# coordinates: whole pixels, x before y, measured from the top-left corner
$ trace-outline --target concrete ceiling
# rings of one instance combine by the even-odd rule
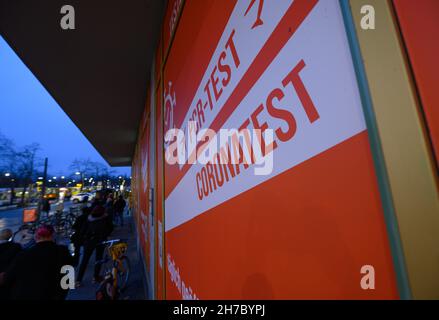
[[[138,127],[145,103],[147,87],[154,53],[164,12],[166,0],[68,0],[0,0],[0,33],[21,59],[33,73],[71,119],[111,166],[130,166],[135,146]],[[63,30],[60,26],[61,17],[60,8],[67,3],[75,8],[75,30]]]

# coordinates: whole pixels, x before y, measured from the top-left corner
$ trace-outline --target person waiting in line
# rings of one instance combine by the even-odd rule
[[[100,193],[96,193],[96,196],[94,197],[90,207],[91,211],[92,210],[97,206],[99,205],[103,205],[102,202],[101,195]]]
[[[0,274],[4,273],[12,263],[17,255],[19,254],[22,249],[20,245],[12,241],[13,233],[11,229],[4,229],[0,231]],[[0,288],[0,300],[4,300],[8,299],[9,295],[9,287],[4,286]]]
[[[49,214],[51,207],[49,200],[46,197],[44,200],[43,198],[42,208],[42,212],[44,212],[46,217],[50,216],[49,215]]]
[[[81,237],[81,232],[84,227],[91,212],[91,207],[85,206],[81,209],[81,215],[80,215],[76,218],[74,223],[72,226],[73,233],[70,238],[71,243],[74,245],[74,249],[73,264],[74,267],[77,267],[79,263],[81,247],[83,246],[83,240]]]
[[[113,195],[111,194],[109,195],[108,196],[104,207],[105,209],[106,214],[109,216],[112,221],[114,221],[114,216],[115,218],[114,211],[114,204]]]
[[[113,224],[111,219],[106,212],[104,207],[100,205],[97,205],[88,217],[86,222],[81,231],[81,237],[84,249],[83,256],[79,268],[76,286],[80,287],[89,261],[94,251],[96,252],[95,257],[97,262],[103,259],[104,247],[101,243],[106,240],[113,230]],[[94,273],[94,282],[101,282],[100,272],[101,266],[100,264],[95,264]]]
[[[63,200],[59,200],[56,204],[56,214],[58,215],[62,215],[64,210],[64,202]]]
[[[67,297],[68,289],[61,288],[61,280],[64,275],[60,272],[63,266],[72,264],[72,258],[66,246],[58,245],[54,242],[54,228],[48,224],[40,227],[36,230],[35,237],[36,245],[29,249],[21,251],[13,262],[8,268],[4,274],[2,281],[3,285],[10,286],[10,298],[13,300],[63,300]]]
[[[115,219],[116,221],[118,220],[120,221],[120,225],[123,226],[123,213],[126,206],[126,202],[121,194],[118,198],[118,199],[114,204]]]
[[[81,202],[81,209],[82,209],[88,206],[89,197],[87,195],[85,196],[84,196]]]
[[[133,206],[132,194],[130,193],[127,199],[128,201],[127,200],[128,204],[127,202],[128,206],[127,214],[129,217],[132,213],[132,204]]]

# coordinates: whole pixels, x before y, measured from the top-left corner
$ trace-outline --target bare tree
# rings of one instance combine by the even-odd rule
[[[4,174],[8,174],[8,180],[9,180],[8,184],[10,188],[10,204],[13,204],[15,197],[15,190],[16,180],[18,177],[18,172],[19,168],[17,158],[18,158],[18,154],[15,148],[14,142],[5,136],[0,132],[0,173]]]
[[[85,159],[78,159],[78,158],[73,161],[69,167],[70,171],[71,169],[75,175],[80,175],[81,179],[81,192],[84,186],[84,177],[91,175],[92,175],[95,170],[94,162],[90,159],[89,158]]]
[[[84,177],[86,176],[93,177],[97,183],[98,182],[101,181],[104,189],[107,185],[107,180],[111,179],[112,175],[116,174],[106,165],[99,162],[88,159],[75,159],[72,163],[69,168],[71,170],[76,174],[81,176],[81,183],[84,187]]]
[[[5,171],[9,170],[9,166],[14,162],[13,156],[14,158],[16,151],[15,153],[14,143],[0,132],[0,170]]]
[[[21,181],[23,185],[23,190],[21,199],[21,203],[24,207],[25,201],[25,194],[29,185],[31,184],[35,174],[37,170],[41,165],[41,159],[37,158],[37,153],[40,149],[40,145],[37,143],[33,143],[25,146],[20,151],[16,153],[17,166],[17,176]]]
[[[0,132],[0,165],[2,165],[4,160],[5,160],[5,155],[6,157],[9,151],[10,141],[8,138],[7,138]]]
[[[95,166],[97,169],[96,174],[96,178],[97,180],[102,182],[102,185],[104,189],[106,189],[108,184],[107,181],[111,179],[115,175],[115,171],[110,169],[109,167],[101,163],[97,162],[95,162]]]

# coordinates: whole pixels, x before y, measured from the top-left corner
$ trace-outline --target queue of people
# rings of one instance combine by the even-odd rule
[[[77,268],[75,288],[81,286],[90,259],[95,252],[96,261],[102,261],[105,247],[102,242],[108,239],[113,231],[115,222],[123,226],[123,214],[126,203],[121,195],[115,201],[112,194],[104,197],[98,193],[90,205],[87,198],[83,200],[81,211],[81,215],[77,217],[73,227],[74,232],[70,239],[75,248],[73,257],[66,246],[56,244],[54,240],[55,233],[53,226],[45,225],[38,228],[35,233],[36,244],[30,248],[25,250],[12,241],[13,232],[8,229],[0,231],[0,300],[16,299],[35,300],[62,300],[66,298],[69,289],[62,289],[61,284],[62,273],[61,268],[67,264]],[[99,282],[103,280],[100,274],[100,264],[95,264],[93,282]]]
[[[10,239],[5,238],[12,235],[11,230],[2,231],[2,245],[0,256],[6,258],[2,263],[2,269],[0,275],[0,286],[2,294],[1,298],[8,300],[64,300],[68,291],[62,288],[60,284],[62,276],[61,269],[63,266],[72,264],[72,258],[67,247],[63,245],[57,245],[54,240],[54,227],[47,225],[37,228],[35,235],[36,244],[32,247],[26,250],[21,249],[19,245],[13,243]],[[8,254],[4,256],[4,252],[8,252]]]

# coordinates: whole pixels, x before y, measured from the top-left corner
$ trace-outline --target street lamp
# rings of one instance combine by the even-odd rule
[[[80,175],[81,173],[79,171],[74,173],[77,175]]]
[[[10,177],[11,174],[9,173],[5,173],[5,177]]]
[[[61,180],[62,178],[64,181],[65,177],[66,176],[61,176]]]

